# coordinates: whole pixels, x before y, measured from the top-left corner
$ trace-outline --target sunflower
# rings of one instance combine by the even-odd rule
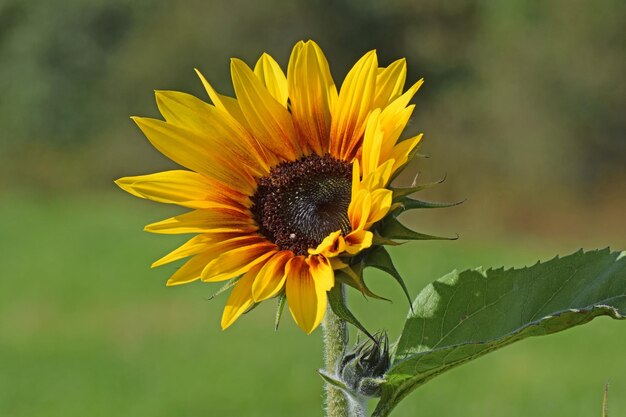
[[[406,63],[402,58],[385,67],[379,67],[375,50],[368,52],[352,67],[339,89],[335,85],[325,56],[316,43],[301,41],[293,47],[286,74],[271,56],[263,54],[252,69],[240,59],[231,59],[231,71],[236,99],[218,94],[200,72],[196,70],[213,105],[182,92],[156,91],[156,101],[164,120],[133,117],[135,122],[156,149],[185,169],[121,178],[116,182],[122,189],[138,197],[188,208],[189,212],[145,226],[146,231],[165,234],[197,234],[187,242],[151,265],[155,267],[185,258],[190,258],[167,280],[167,285],[177,285],[199,280],[206,282],[228,281],[232,289],[221,319],[221,328],[226,329],[243,313],[261,301],[276,297],[285,297],[294,321],[309,334],[321,323],[327,307],[329,291],[335,287],[341,273],[345,282],[370,294],[362,282],[357,264],[380,243],[391,243],[391,237],[414,239],[395,219],[404,206],[396,197],[403,197],[418,188],[395,190],[389,184],[413,155],[422,135],[400,141],[400,136],[415,107],[409,103],[421,84],[421,79],[405,91]]]

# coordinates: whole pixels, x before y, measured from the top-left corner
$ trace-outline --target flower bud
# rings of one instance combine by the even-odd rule
[[[341,379],[351,391],[367,397],[376,397],[380,396],[380,386],[384,381],[382,378],[390,365],[389,349],[388,338],[386,332],[382,332],[375,335],[373,340],[366,340],[355,345],[352,350],[345,354],[341,362],[339,369],[339,375]]]

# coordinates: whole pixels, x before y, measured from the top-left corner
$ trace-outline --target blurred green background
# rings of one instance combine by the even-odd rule
[[[468,201],[456,208],[412,215],[405,220],[423,232],[462,236],[458,242],[417,242],[392,251],[413,296],[426,284],[454,268],[529,264],[584,247],[626,248],[626,82],[626,2],[619,0],[490,1],[482,0],[438,1],[252,1],[4,0],[0,2],[0,234],[0,415],[11,417],[50,416],[321,416],[320,331],[305,337],[286,314],[278,333],[273,332],[274,305],[266,303],[222,333],[218,323],[225,297],[206,301],[217,288],[203,283],[168,289],[163,284],[177,266],[149,270],[148,265],[183,239],[142,233],[143,225],[181,211],[138,200],[115,189],[112,179],[171,168],[171,163],[153,150],[128,118],[132,115],[157,116],[152,89],[176,89],[207,98],[192,69],[199,68],[222,92],[231,93],[228,58],[235,56],[253,63],[264,50],[285,64],[296,40],[312,38],[323,46],[338,84],[354,61],[369,49],[377,49],[381,64],[407,56],[410,82],[425,77],[409,132],[425,131],[423,151],[432,157],[412,164],[402,182],[419,172],[422,182],[448,175],[446,182],[423,198]],[[394,416],[600,416],[603,384],[611,380],[610,415],[626,415],[625,324],[601,318],[586,326],[543,339],[527,340],[447,373],[407,397]],[[407,310],[402,292],[381,275],[372,272],[368,280],[374,290],[395,300],[392,305],[351,294],[350,303],[369,329],[387,328],[395,339]]]

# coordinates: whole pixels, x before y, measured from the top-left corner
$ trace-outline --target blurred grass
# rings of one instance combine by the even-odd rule
[[[0,283],[0,415],[13,417],[50,416],[221,416],[321,416],[321,380],[314,371],[321,366],[319,331],[305,337],[286,313],[278,333],[273,332],[274,306],[268,301],[223,333],[218,327],[224,296],[210,302],[205,299],[220,286],[200,283],[168,289],[163,284],[175,265],[149,271],[148,265],[182,239],[141,233],[142,225],[173,213],[172,209],[105,194],[63,198],[10,195],[0,199],[0,215],[4,222],[0,243],[3,277]],[[592,416],[601,414],[603,384],[610,379],[609,411],[616,416],[626,414],[626,362],[622,351],[626,341],[625,324],[601,318],[586,326],[546,338],[530,339],[447,373],[411,394],[393,415],[486,416]],[[484,240],[479,244],[470,238],[454,242],[419,242],[394,249],[394,258],[413,295],[427,283],[452,269],[488,265],[524,265],[552,255],[555,249],[576,250],[565,242],[544,243],[512,240]],[[363,298],[352,292],[350,304],[369,329],[388,328],[393,340],[398,334],[407,306],[399,288],[381,275],[372,272],[368,282],[374,290],[394,300],[392,304]]]

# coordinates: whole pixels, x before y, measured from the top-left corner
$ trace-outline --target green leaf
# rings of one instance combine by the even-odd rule
[[[458,236],[454,238],[441,237],[419,233],[408,228],[399,222],[394,215],[385,217],[382,221],[378,231],[381,236],[388,239],[417,240],[454,240],[458,239]]]
[[[411,298],[405,283],[402,277],[396,269],[390,256],[386,249],[382,246],[376,246],[365,254],[363,260],[363,267],[372,267],[383,271],[392,276],[400,285],[408,300],[410,307],[412,308]]]
[[[527,337],[550,334],[589,322],[597,316],[606,315],[616,319],[624,319],[626,312],[626,253],[612,253],[607,249],[584,253],[580,252],[521,269],[479,269],[451,273],[427,286],[418,296],[413,304],[414,312],[409,314],[397,346],[394,362],[386,375],[382,390],[382,397],[373,415],[377,417],[387,416],[400,400],[417,387],[434,377],[454,367]]]
[[[328,293],[328,300],[330,304],[332,310],[337,316],[358,328],[362,332],[367,335],[370,339],[374,340],[373,336],[366,329],[358,320],[346,306],[341,293],[341,285],[335,285]]]

